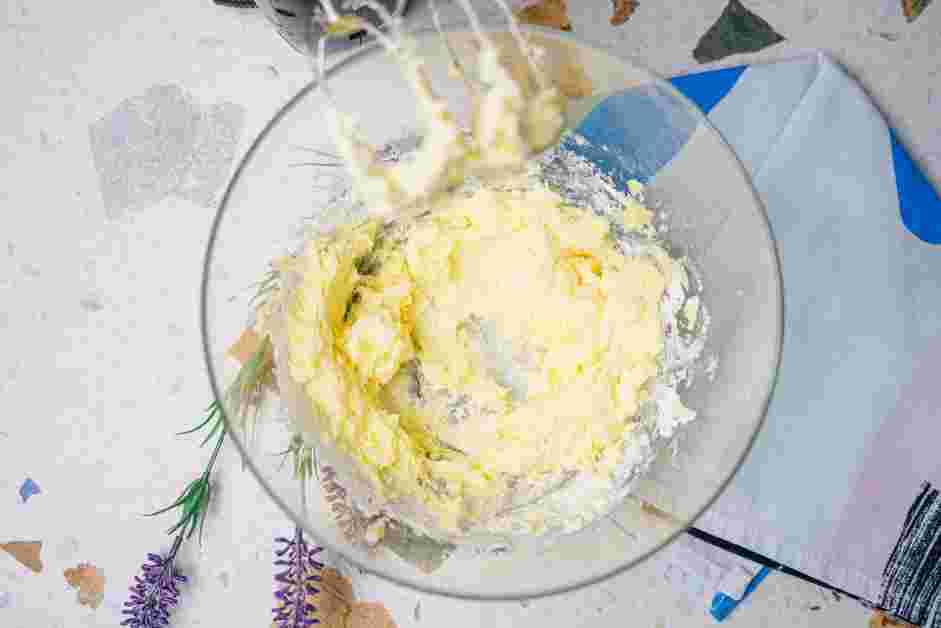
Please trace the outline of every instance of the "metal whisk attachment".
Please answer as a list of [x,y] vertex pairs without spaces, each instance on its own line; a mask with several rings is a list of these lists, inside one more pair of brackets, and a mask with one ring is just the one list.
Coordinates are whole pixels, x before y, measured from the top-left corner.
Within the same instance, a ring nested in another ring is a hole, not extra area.
[[[446,38],[436,1],[430,2],[434,24],[445,44],[452,67],[466,83],[472,103],[471,129],[462,128],[442,97],[435,92],[416,42],[407,32],[401,17],[402,1],[392,11],[374,0],[345,3],[343,12],[337,10],[332,0],[321,0],[322,10],[315,15],[325,36],[317,40],[314,66],[319,88],[327,103],[328,121],[338,152],[350,171],[357,194],[378,214],[396,211],[461,184],[467,175],[494,176],[521,169],[529,158],[557,142],[561,134],[565,104],[561,92],[551,85],[540,68],[535,50],[524,37],[504,0],[495,0],[507,17],[509,34],[527,62],[531,83],[518,80],[507,68],[494,39],[484,27],[469,0],[457,0],[470,23],[478,51],[476,66],[472,69],[464,64]],[[377,40],[395,61],[416,96],[420,119],[424,122],[422,142],[409,160],[384,164],[377,156],[377,151],[358,131],[355,119],[334,105],[325,68],[328,37],[345,37],[355,31],[364,31]],[[381,18],[379,27],[348,11],[352,7],[366,7]]]

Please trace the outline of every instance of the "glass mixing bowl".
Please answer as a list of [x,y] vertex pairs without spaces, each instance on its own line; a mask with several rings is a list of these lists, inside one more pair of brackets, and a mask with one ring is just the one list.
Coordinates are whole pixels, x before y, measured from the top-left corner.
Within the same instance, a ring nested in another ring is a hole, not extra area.
[[[393,530],[376,549],[346,540],[347,525],[322,490],[325,476],[299,483],[283,455],[292,441],[283,409],[275,400],[261,409],[253,436],[245,438],[234,421],[229,427],[248,467],[272,498],[317,541],[366,570],[423,591],[474,599],[517,599],[556,593],[598,581],[638,563],[681,533],[717,498],[746,455],[763,420],[776,377],[782,337],[782,287],[775,245],[763,208],[736,156],[695,106],[668,83],[633,64],[565,34],[525,28],[549,53],[559,79],[580,96],[568,112],[573,125],[609,145],[599,145],[592,158],[617,180],[635,176],[645,179],[672,249],[689,257],[702,272],[704,304],[712,316],[705,355],[716,360],[709,372],[681,396],[700,415],[684,428],[673,452],[664,451],[622,504],[580,531],[551,538],[523,538],[487,547],[451,548],[421,536]],[[238,366],[225,353],[251,319],[252,283],[262,277],[271,261],[296,248],[309,228],[349,219],[327,211],[347,185],[342,168],[323,155],[334,151],[325,127],[322,95],[309,85],[278,112],[252,144],[230,182],[214,222],[205,258],[201,312],[205,356],[215,394],[221,402]],[[407,137],[415,126],[415,100],[391,59],[373,45],[334,64],[329,83],[341,109],[357,114],[367,136],[379,146]],[[417,34],[435,87],[453,103],[466,100],[462,88],[448,71],[448,59],[442,40],[433,31]],[[618,109],[596,103],[610,93],[626,94]],[[453,42],[469,41],[469,33],[452,31]]]

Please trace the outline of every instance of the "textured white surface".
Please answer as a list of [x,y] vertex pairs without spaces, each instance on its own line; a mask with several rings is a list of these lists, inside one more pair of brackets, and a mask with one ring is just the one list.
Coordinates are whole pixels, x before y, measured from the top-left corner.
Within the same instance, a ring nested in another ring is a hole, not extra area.
[[[146,552],[166,548],[168,517],[149,519],[138,516],[170,501],[197,472],[207,452],[172,434],[197,420],[210,395],[199,344],[197,305],[200,264],[212,213],[200,196],[171,195],[119,212],[108,202],[93,161],[89,127],[122,104],[157,85],[177,85],[202,108],[229,102],[244,108],[240,148],[308,78],[306,63],[274,35],[259,13],[221,9],[202,1],[42,3],[8,0],[0,17],[0,53],[3,59],[4,96],[0,104],[0,199],[0,400],[0,540],[43,540],[44,572],[36,576],[0,554],[0,627],[115,626],[125,590]],[[941,119],[937,106],[941,86],[941,7],[931,5],[921,19],[908,26],[879,0],[752,0],[744,3],[771,22],[789,41],[746,59],[771,59],[814,46],[831,50],[868,88],[936,179],[941,168]],[[174,626],[269,625],[272,536],[291,527],[232,456],[224,454],[218,476],[219,494],[202,549],[192,543],[182,552],[181,567],[192,578]],[[691,600],[664,580],[664,556],[603,584],[558,598],[522,604],[476,604],[423,596],[365,577],[356,583],[363,596],[384,601],[401,626],[482,625],[700,626],[711,623],[702,600]],[[625,27],[609,27],[607,0],[570,1],[576,33],[632,55],[655,70],[667,72],[692,65],[690,50],[723,8],[724,0],[681,3],[646,1]],[[727,623],[740,626],[863,625],[864,610],[801,582],[773,575]],[[105,604],[97,610],[79,607],[61,572],[81,561],[94,562],[107,576]],[[27,475],[37,480],[43,492],[21,505],[16,490]]]

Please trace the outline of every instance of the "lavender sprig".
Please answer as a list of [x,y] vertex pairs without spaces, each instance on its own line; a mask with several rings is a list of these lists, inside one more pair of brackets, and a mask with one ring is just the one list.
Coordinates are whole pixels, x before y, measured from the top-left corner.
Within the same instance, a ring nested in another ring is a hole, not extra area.
[[124,605],[123,613],[129,617],[120,624],[132,628],[161,628],[169,625],[170,611],[178,602],[180,593],[177,584],[187,582],[186,577],[178,573],[174,567],[175,558],[183,542],[199,530],[201,539],[203,526],[212,496],[211,474],[227,433],[222,407],[218,402],[213,402],[207,409],[207,416],[200,424],[181,434],[191,434],[209,426],[209,433],[199,446],[207,444],[212,438],[216,439],[212,454],[202,474],[185,488],[181,496],[170,505],[146,516],[153,516],[179,508],[181,512],[177,523],[168,530],[168,534],[176,534],[172,548],[167,555],[147,554],[147,561],[142,566],[142,576],[135,576],[135,583],[130,589],[131,595]]
[[[186,435],[204,430],[208,432],[200,444],[200,448],[215,440],[213,450],[202,474],[187,485],[180,496],[168,506],[148,515],[153,516],[179,509],[179,519],[166,533],[176,535],[171,551],[165,556],[148,554],[147,561],[142,567],[142,576],[135,576],[135,583],[130,589],[131,594],[122,613],[129,616],[120,625],[132,628],[161,628],[169,625],[170,610],[177,604],[180,593],[177,584],[187,582],[186,577],[176,572],[174,562],[181,544],[198,530],[200,541],[213,494],[212,472],[227,435],[229,425],[222,400],[215,400],[208,406],[204,419],[194,427],[179,434]],[[243,432],[248,432],[247,408],[259,409],[267,388],[272,385],[274,364],[271,340],[266,335],[256,350],[243,365],[234,381],[223,397],[234,409]],[[279,274],[273,269],[260,283],[258,298],[263,299],[271,292],[277,289]],[[311,558],[319,549],[310,552],[304,543],[303,550],[307,564],[322,566]],[[301,626],[309,624],[286,624]]]
[[305,628],[320,622],[315,615],[317,608],[307,601],[307,596],[320,592],[315,583],[321,581],[321,574],[324,564],[316,559],[316,555],[322,551],[321,547],[309,546],[304,537],[301,527],[296,525],[294,539],[279,537],[274,541],[283,546],[275,551],[275,566],[286,568],[275,575],[276,588],[275,595],[280,604],[273,609],[275,623],[281,628]]
[[148,554],[147,561],[142,566],[142,576],[135,576],[135,584],[130,588],[131,596],[124,604],[123,614],[128,616],[120,625],[131,628],[159,628],[169,625],[170,611],[177,604],[180,593],[177,584],[186,582],[186,577],[178,573],[174,567],[175,558],[184,538],[185,531],[181,531],[177,536],[171,549],[167,555]]

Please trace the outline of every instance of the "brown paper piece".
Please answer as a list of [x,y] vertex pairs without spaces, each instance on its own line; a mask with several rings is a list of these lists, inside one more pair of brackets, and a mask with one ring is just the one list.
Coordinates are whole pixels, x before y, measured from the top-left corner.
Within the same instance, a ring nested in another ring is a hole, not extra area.
[[[387,608],[380,603],[355,601],[353,588],[351,582],[334,568],[327,567],[321,573],[321,582],[317,583],[318,593],[307,596],[307,602],[317,608],[314,614],[322,628],[396,628],[396,624]],[[278,628],[277,624],[272,624],[272,628]]]
[[[265,337],[257,333],[253,327],[247,327],[242,333],[239,338],[227,351],[227,355],[238,361],[242,366],[258,352]],[[275,378],[272,372],[273,366],[273,356],[269,353],[266,357],[269,361],[259,367],[258,375],[265,388],[272,390],[277,390]]]
[[[546,76],[566,97],[574,99],[587,97],[594,92],[593,84],[582,64],[578,49],[572,44],[536,33],[526,34],[531,44],[542,48],[545,53],[543,61],[543,70]],[[533,89],[532,71],[528,62],[514,39],[507,33],[492,33],[491,37],[497,47],[509,73],[522,86],[526,93],[532,93]],[[454,34],[448,39],[462,61],[476,63],[477,51],[477,41],[467,34]]]
[[314,615],[319,619],[321,628],[346,628],[354,598],[352,583],[334,569],[329,567],[321,572],[321,582],[317,584],[318,593],[307,596],[307,601],[318,609]]
[[227,351],[227,355],[237,360],[239,363],[244,365],[258,350],[261,344],[262,338],[252,327],[248,327],[242,333],[239,338]]
[[64,576],[69,585],[78,590],[77,599],[79,604],[96,609],[101,605],[104,597],[104,589],[106,580],[103,572],[93,565],[88,563],[80,563],[77,567],[64,570]]
[[387,608],[379,602],[357,602],[354,603],[349,616],[346,628],[397,628],[396,624]]
[[661,509],[646,502],[641,502],[641,507],[643,512],[664,520],[671,521],[675,520],[674,516],[662,510]]
[[612,0],[613,4],[613,13],[610,19],[610,25],[615,26],[622,25],[629,20],[636,10],[639,3],[635,0]]
[[892,627],[899,628],[915,628],[912,624],[893,618],[881,611],[875,611],[872,616],[869,623],[870,628],[888,628]]
[[553,81],[558,88],[566,97],[574,99],[590,96],[594,92],[593,84],[581,64],[578,53],[573,46],[565,45],[566,50],[561,50],[552,53],[552,58],[549,65]]
[[4,544],[0,544],[0,548],[8,553],[20,563],[28,568],[35,573],[40,573],[44,567],[40,557],[42,546],[42,541],[30,541],[28,542],[9,542]]
[[908,22],[912,22],[919,18],[922,13],[933,0],[901,0],[903,12]]
[[567,31],[572,30],[571,22],[567,14],[567,7],[566,0],[544,0],[537,4],[525,8],[518,12],[517,18],[520,22]]

